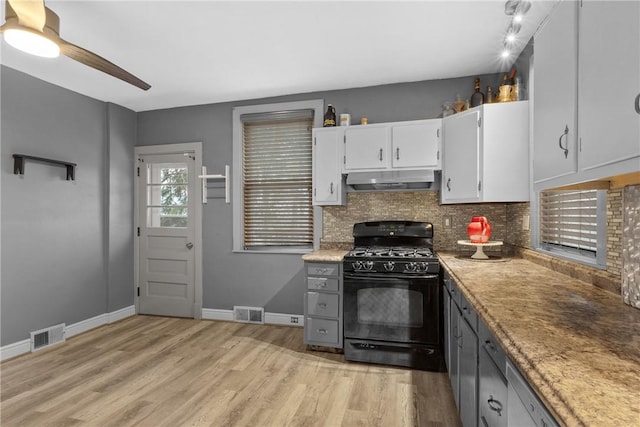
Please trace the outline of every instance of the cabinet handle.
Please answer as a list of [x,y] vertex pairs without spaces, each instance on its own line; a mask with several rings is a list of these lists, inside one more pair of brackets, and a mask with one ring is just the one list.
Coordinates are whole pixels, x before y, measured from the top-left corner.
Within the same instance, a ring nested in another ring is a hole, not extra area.
[[451,190],[450,183],[451,182],[451,178],[448,178],[446,185],[447,189],[450,193]]
[[399,148],[397,148],[396,151],[396,159],[399,160]]
[[327,334],[327,330],[325,329],[317,329],[317,332],[321,334]]
[[[564,131],[561,135],[559,139],[559,146],[564,152],[565,158],[569,157],[568,156],[568,131],[569,133],[568,125],[566,125]],[[562,142],[562,138],[566,136],[567,137],[565,141],[566,145],[567,146],[563,147]]]
[[638,94],[638,95],[635,99],[635,111],[638,113],[636,114],[640,114],[640,94]]
[[321,308],[325,309],[327,306],[327,304],[325,303],[320,303],[317,305]]
[[379,160],[382,161],[383,161],[383,150],[384,149],[380,148],[379,153]]
[[332,181],[330,184],[330,194],[333,194],[334,192],[334,185]]
[[497,412],[499,417],[500,415],[501,417],[501,413],[503,409],[503,408],[502,404],[498,401],[494,399],[492,395],[490,395],[488,401],[488,405],[491,410]]

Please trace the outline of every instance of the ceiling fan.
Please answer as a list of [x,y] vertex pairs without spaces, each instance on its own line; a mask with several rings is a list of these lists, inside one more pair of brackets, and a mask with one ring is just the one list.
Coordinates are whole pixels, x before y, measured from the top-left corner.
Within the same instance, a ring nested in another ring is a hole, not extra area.
[[5,22],[0,28],[0,32],[4,33],[4,39],[12,46],[31,54],[46,57],[57,57],[60,53],[74,60],[124,81],[144,90],[148,90],[151,86],[135,76],[100,56],[85,49],[68,42],[60,38],[59,31],[60,19],[56,14],[44,5],[44,0],[6,0],[5,17]]

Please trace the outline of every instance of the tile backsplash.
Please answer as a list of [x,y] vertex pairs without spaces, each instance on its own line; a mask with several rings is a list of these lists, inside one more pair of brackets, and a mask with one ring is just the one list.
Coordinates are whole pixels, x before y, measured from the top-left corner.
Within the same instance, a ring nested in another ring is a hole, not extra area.
[[[347,206],[328,206],[323,208],[323,234],[320,247],[349,249],[353,244],[352,227],[355,222],[382,220],[402,220],[425,221],[433,223],[435,232],[434,245],[436,251],[455,251],[470,254],[474,250],[458,245],[457,241],[468,239],[466,229],[472,216],[486,216],[492,226],[492,240],[503,240],[505,247],[485,248],[486,253],[498,253],[521,248],[526,250],[531,248],[530,232],[527,227],[530,216],[530,203],[493,203],[440,205],[438,191],[417,191],[413,192],[377,192],[347,193]],[[640,186],[636,185],[609,191],[607,199],[607,270],[603,271],[581,266],[579,270],[592,270],[592,283],[598,284],[604,275],[613,284],[603,287],[620,291],[622,285],[623,300],[640,308],[640,245],[636,244],[640,235]],[[550,259],[551,264],[558,264],[557,260]],[[540,258],[542,254],[533,257]]]
[[433,223],[435,232],[434,246],[437,251],[452,251],[471,250],[458,245],[456,241],[467,239],[467,225],[473,216],[485,216],[492,227],[492,240],[499,240],[518,246],[529,246],[529,232],[522,229],[523,215],[529,214],[529,203],[493,203],[450,205],[439,205],[439,192],[429,191],[415,192],[390,192],[348,193],[346,206],[328,206],[323,209],[323,230],[322,245],[333,245],[353,242],[352,225],[357,222],[381,220],[400,220],[427,221]]

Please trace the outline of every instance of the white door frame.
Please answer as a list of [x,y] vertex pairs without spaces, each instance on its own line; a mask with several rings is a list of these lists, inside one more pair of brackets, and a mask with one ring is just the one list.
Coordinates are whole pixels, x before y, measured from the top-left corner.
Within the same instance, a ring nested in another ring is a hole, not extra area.
[[[194,286],[194,318],[199,320],[202,316],[203,297],[202,260],[202,192],[198,190],[199,186],[196,183],[195,200],[195,211],[194,220],[195,231],[194,252],[195,259],[194,263],[195,273],[194,277],[195,281]],[[189,143],[182,143],[135,147],[134,152],[135,157],[134,173],[134,177],[137,177],[139,164],[138,160],[139,156],[159,154],[173,154],[192,153],[195,157],[194,165],[196,176],[200,175],[202,170],[202,142],[193,142]],[[140,216],[139,195],[139,186],[137,180],[134,189],[134,237],[134,286],[133,290],[136,314],[139,314],[139,302],[138,289],[140,285],[139,280],[139,273],[140,261],[139,257],[140,243],[137,234],[138,227],[140,227],[139,220]]]

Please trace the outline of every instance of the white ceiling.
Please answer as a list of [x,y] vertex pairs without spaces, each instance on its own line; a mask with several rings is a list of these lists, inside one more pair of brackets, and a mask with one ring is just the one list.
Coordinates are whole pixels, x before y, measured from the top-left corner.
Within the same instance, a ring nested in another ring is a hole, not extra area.
[[[1,42],[0,63],[41,79],[100,100],[112,102],[137,111],[247,99],[289,94],[465,76],[502,71],[507,67],[499,57],[510,18],[504,14],[504,1],[285,1],[89,1],[48,0],[46,5],[60,16],[60,37],[105,57],[153,86],[146,92],[67,58],[43,59],[24,54]],[[520,31],[519,52],[557,1],[534,1]],[[4,6],[1,13],[4,23]]]

